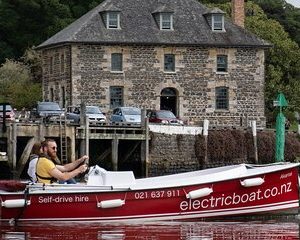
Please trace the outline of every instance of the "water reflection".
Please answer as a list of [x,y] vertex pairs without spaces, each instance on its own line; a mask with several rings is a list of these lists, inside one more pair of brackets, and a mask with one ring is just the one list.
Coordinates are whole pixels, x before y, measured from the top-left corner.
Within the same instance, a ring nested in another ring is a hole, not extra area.
[[110,224],[88,223],[77,223],[59,224],[40,223],[24,226],[5,226],[1,225],[0,237],[4,240],[22,240],[26,239],[45,240],[55,239],[60,240],[74,239],[83,240],[97,239],[110,240],[138,239],[145,240],[174,240],[178,239],[193,240],[200,239],[204,240],[233,239],[299,239],[299,224],[296,222],[284,222],[268,221],[266,222],[253,221],[249,222],[162,222],[135,224]]

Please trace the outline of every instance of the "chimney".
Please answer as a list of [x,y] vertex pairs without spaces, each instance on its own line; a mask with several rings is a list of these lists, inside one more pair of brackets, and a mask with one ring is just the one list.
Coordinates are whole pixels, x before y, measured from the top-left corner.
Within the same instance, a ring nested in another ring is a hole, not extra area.
[[234,23],[239,26],[244,28],[245,13],[244,6],[244,0],[232,0],[232,18]]

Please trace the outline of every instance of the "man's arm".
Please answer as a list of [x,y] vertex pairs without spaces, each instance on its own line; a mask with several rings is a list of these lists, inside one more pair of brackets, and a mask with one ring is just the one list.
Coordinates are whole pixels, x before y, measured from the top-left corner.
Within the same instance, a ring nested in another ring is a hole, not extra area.
[[77,168],[78,166],[89,158],[88,156],[84,155],[84,156],[77,160],[71,163],[70,163],[63,165],[56,165],[57,169],[62,172],[69,172]]
[[57,166],[49,171],[49,174],[53,177],[57,179],[62,181],[66,181],[70,179],[75,177],[76,176],[81,173],[84,173],[86,171],[87,167],[86,165],[82,165],[72,171],[66,172],[61,172],[57,167]]

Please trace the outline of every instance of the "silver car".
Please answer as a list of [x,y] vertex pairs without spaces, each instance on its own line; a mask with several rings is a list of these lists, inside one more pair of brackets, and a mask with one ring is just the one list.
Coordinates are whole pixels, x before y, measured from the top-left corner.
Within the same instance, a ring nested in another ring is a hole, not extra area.
[[141,109],[136,107],[118,107],[113,110],[111,117],[111,122],[114,123],[123,122],[121,123],[136,124],[141,124]]

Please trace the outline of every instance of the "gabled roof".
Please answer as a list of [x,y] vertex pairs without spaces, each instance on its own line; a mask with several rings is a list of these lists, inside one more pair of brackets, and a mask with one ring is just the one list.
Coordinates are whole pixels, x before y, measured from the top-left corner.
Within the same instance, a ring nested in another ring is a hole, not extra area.
[[[265,41],[252,34],[228,20],[225,20],[225,32],[213,32],[207,21],[205,14],[214,10],[209,9],[205,6],[195,0],[106,0],[74,22],[41,44],[37,48],[42,48],[69,43],[113,44],[133,44],[174,45],[190,45],[236,47],[269,47],[270,45]],[[159,30],[152,13],[162,9],[172,9],[174,30],[170,31]],[[115,10],[120,11],[120,21],[121,29],[107,29],[104,24],[101,14],[102,12]]]

